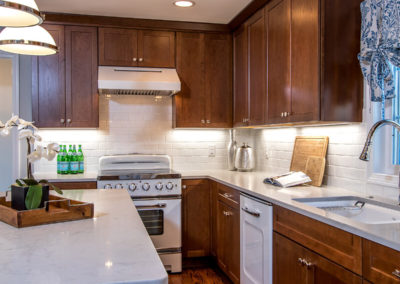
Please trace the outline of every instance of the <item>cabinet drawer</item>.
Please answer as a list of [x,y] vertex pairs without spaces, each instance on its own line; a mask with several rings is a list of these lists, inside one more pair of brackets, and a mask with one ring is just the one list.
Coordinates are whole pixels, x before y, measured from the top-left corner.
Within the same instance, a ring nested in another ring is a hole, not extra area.
[[400,252],[370,241],[363,239],[363,277],[374,283],[400,283]]
[[222,200],[224,202],[229,203],[227,204],[235,208],[238,208],[240,203],[240,195],[239,191],[236,190],[222,184],[218,183],[218,199]]
[[362,247],[362,243],[361,238],[352,234],[323,223],[278,206],[274,206],[274,230],[282,234],[308,248],[358,274],[361,275],[362,269],[362,259],[361,255]]

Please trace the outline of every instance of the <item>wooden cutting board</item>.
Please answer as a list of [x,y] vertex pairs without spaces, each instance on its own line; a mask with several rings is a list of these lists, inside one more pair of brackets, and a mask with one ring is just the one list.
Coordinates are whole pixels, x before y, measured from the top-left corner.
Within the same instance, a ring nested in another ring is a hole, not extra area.
[[290,171],[302,171],[306,173],[313,180],[311,184],[317,186],[321,186],[324,173],[325,169],[325,159],[328,145],[329,141],[329,137],[325,136],[298,136],[295,141],[291,164]]

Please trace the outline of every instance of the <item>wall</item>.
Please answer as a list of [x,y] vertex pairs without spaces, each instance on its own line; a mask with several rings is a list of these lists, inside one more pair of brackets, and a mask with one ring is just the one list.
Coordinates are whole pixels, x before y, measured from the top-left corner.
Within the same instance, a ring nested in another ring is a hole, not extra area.
[[[62,130],[40,130],[39,134],[43,137],[43,143],[56,142],[63,144],[82,144],[86,159],[85,164],[87,171],[97,171],[99,157],[106,155],[135,153],[156,154],[167,154],[172,157],[173,167],[177,170],[223,169],[227,167],[226,154],[227,130],[172,130],[172,98],[163,98],[157,101],[155,97],[137,96],[112,96],[108,98],[100,95],[100,129]],[[35,172],[56,172],[56,162],[42,160],[35,164]],[[216,147],[216,157],[208,157],[210,145]]]

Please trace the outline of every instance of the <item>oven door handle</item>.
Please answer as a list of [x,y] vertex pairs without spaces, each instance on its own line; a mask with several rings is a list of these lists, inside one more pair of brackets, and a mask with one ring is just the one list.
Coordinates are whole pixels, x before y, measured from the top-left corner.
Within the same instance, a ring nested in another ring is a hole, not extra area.
[[139,211],[139,209],[144,209],[165,208],[167,207],[167,204],[165,203],[157,203],[159,204],[147,205],[136,205],[136,207]]

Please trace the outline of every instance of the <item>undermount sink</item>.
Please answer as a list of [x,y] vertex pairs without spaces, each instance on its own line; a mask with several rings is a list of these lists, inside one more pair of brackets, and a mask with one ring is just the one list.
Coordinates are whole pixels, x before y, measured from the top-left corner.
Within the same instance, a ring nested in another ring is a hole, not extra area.
[[368,199],[352,196],[342,196],[338,197],[308,198],[296,198],[292,200],[333,213],[361,223],[378,225],[379,224],[389,224],[400,223],[400,206],[396,206]]

